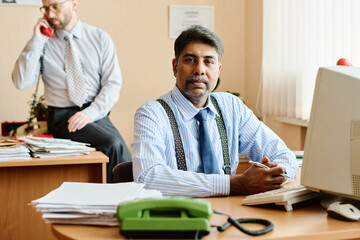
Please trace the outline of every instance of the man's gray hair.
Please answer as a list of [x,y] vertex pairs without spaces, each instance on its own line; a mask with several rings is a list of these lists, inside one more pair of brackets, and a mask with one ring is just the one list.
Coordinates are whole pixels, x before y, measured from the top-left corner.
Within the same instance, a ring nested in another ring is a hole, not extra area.
[[218,55],[218,60],[220,61],[224,52],[224,48],[221,40],[215,33],[204,27],[199,25],[193,25],[187,29],[182,32],[175,41],[174,47],[175,53],[175,57],[176,61],[177,61],[181,53],[186,46],[186,45],[190,43],[197,42],[207,44],[215,48]]

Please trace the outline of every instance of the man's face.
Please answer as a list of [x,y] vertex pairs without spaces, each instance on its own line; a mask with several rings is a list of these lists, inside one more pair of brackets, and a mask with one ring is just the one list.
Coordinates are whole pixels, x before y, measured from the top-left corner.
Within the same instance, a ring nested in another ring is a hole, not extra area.
[[203,43],[194,42],[187,44],[181,53],[178,60],[179,61],[173,60],[173,71],[176,78],[176,85],[184,96],[192,102],[197,108],[202,107],[205,105],[208,95],[214,88],[220,73],[221,65],[218,59],[218,55],[214,47]]
[[55,29],[65,29],[66,27],[71,21],[73,17],[76,17],[75,12],[76,5],[76,1],[72,0],[65,1],[63,0],[43,0],[43,6],[48,7],[52,7],[50,8],[54,10],[53,11],[49,10],[45,14],[48,20]]

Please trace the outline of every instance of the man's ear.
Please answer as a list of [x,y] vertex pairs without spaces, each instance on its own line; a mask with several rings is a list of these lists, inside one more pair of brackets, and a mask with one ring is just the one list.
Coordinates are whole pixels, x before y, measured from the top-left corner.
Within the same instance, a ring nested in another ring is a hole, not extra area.
[[218,78],[220,76],[222,65],[223,64],[219,63],[218,74]]
[[76,0],[72,0],[73,2],[73,8],[76,12],[77,11],[78,3],[78,1]]
[[172,60],[173,72],[174,76],[176,76],[177,70],[177,62],[175,58]]

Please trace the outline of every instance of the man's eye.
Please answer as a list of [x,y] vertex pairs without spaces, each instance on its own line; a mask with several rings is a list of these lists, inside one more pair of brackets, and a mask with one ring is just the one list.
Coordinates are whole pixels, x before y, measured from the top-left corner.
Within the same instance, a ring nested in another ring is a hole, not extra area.
[[186,61],[184,62],[194,62],[196,60],[189,58],[184,60]]
[[208,64],[214,64],[214,61],[210,60],[206,60],[205,63]]

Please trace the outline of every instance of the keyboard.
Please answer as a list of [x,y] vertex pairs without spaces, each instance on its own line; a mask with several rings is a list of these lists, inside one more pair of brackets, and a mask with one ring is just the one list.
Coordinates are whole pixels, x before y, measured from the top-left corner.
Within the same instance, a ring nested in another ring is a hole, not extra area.
[[277,205],[284,205],[286,211],[293,211],[292,203],[293,204],[300,202],[320,196],[322,193],[312,191],[307,189],[302,185],[290,185],[279,189],[271,190],[266,192],[250,195],[249,195],[241,201],[243,205],[256,205],[274,203]]

